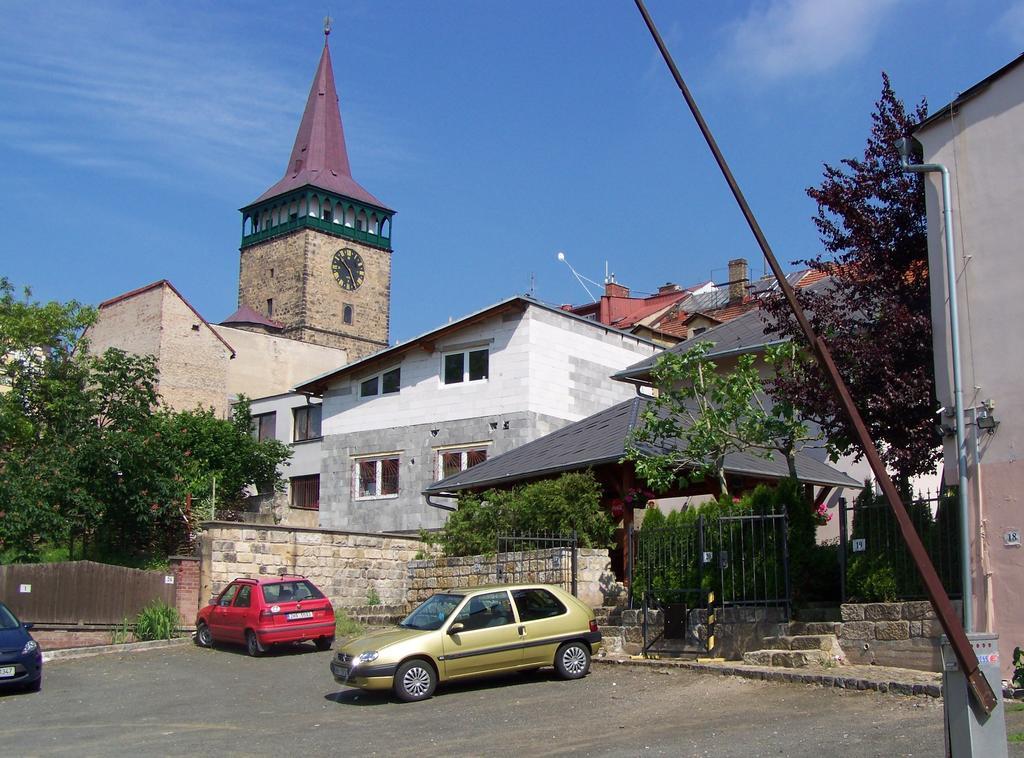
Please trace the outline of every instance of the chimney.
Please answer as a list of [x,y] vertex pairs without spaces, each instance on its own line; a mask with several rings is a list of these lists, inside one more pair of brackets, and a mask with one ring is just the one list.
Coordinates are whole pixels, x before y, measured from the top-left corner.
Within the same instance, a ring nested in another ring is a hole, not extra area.
[[746,258],[738,258],[729,261],[728,266],[729,286],[729,304],[732,305],[742,303],[746,297],[748,278],[748,264]]
[[668,294],[681,291],[679,285],[669,282],[659,287],[657,294],[662,295]]
[[629,288],[617,283],[613,281],[606,281],[604,294],[608,297],[617,297],[628,298],[630,294]]

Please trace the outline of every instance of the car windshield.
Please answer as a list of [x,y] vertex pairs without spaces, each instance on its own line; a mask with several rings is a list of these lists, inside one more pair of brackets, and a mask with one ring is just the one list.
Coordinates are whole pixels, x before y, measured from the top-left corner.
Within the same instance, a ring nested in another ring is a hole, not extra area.
[[6,630],[18,628],[20,624],[11,611],[4,605],[0,603],[0,630]]
[[323,598],[322,594],[311,582],[304,580],[291,580],[266,584],[262,586],[262,593],[265,602],[270,604]]
[[463,599],[464,595],[450,594],[435,594],[422,603],[398,625],[402,627],[423,630],[438,630],[441,626]]

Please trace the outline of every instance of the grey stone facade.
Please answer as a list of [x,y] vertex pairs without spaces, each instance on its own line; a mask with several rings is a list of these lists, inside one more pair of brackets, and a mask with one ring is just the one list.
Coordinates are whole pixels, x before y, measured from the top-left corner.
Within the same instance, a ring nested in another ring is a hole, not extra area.
[[[564,426],[569,421],[531,412],[517,412],[328,436],[324,438],[321,478],[320,526],[326,529],[352,530],[364,532],[402,532],[438,528],[443,525],[449,512],[429,506],[421,491],[439,478],[437,467],[438,450],[458,446],[485,446],[489,459]],[[399,461],[399,492],[397,496],[373,498],[354,498],[354,457],[378,453],[397,454]]]

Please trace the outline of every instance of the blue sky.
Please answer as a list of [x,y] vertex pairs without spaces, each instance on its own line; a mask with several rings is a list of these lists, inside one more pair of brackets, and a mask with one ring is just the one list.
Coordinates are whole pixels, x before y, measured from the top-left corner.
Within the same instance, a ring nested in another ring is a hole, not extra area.
[[[556,256],[561,249],[580,274],[601,281],[606,267],[634,291],[651,292],[661,284],[725,280],[728,259],[747,256],[758,275],[762,269],[759,252],[635,8],[629,0],[346,1],[335,6],[331,46],[353,176],[397,213],[393,230],[392,342],[403,340],[531,287],[546,303],[584,302],[587,295]],[[0,273],[41,298],[93,303],[167,277],[212,322],[236,309],[240,209],[282,176],[322,44],[322,15],[332,5],[250,2],[0,2],[0,193],[4,216],[0,246]],[[710,3],[648,0],[648,6],[777,254],[786,264],[820,249],[805,188],[819,182],[823,164],[861,153],[884,69],[907,104],[926,98],[933,111],[1024,50],[1024,0],[772,0]]]

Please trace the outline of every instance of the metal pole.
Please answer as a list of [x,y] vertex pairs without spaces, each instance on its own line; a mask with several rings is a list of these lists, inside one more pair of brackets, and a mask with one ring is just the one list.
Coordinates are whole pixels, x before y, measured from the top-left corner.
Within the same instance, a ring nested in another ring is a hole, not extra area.
[[950,326],[951,355],[957,453],[960,530],[961,571],[964,629],[968,632],[973,631],[973,598],[971,578],[968,481],[968,471],[963,391],[961,368],[957,287],[950,186],[948,169],[943,164],[909,164],[909,142],[905,138],[896,144],[901,153],[901,164],[904,172],[917,173],[939,172],[941,177],[946,272]]
[[989,714],[997,705],[996,696],[980,669],[977,657],[900,498],[824,340],[816,335],[793,290],[779,264],[695,102],[653,22],[642,0],[634,1],[692,113],[758,244],[820,365],[824,370],[862,448],[871,468],[897,519],[904,539],[922,576],[927,592],[943,630],[949,638],[957,659],[966,676],[973,695],[981,707]]

